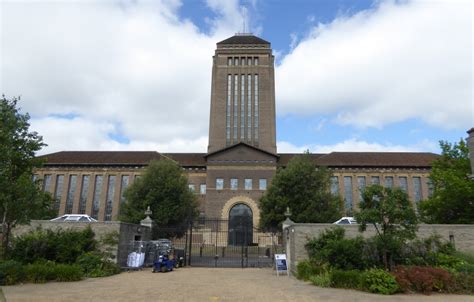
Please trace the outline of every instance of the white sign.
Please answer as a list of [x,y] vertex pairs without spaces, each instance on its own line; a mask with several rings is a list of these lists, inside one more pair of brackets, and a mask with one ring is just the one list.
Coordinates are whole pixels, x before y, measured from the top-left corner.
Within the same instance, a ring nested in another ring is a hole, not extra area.
[[275,264],[277,275],[278,277],[280,272],[285,272],[285,270],[288,276],[289,276],[289,271],[287,266],[286,255],[287,254],[275,254]]

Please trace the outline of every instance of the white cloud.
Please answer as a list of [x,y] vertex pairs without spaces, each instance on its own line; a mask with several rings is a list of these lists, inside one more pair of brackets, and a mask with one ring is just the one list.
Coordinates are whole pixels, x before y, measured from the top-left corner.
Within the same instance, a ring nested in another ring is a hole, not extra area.
[[395,145],[390,143],[383,144],[376,142],[369,142],[355,138],[352,138],[330,145],[308,144],[299,146],[285,141],[278,141],[278,153],[300,153],[308,150],[312,153],[348,152],[417,152],[424,151],[435,152],[437,145],[429,140],[422,141],[412,146]]
[[473,113],[472,46],[472,1],[415,1],[383,1],[376,8],[349,16],[341,16],[329,24],[318,24],[282,61],[276,72],[276,91],[279,114],[295,113],[300,114],[337,114],[337,123],[361,127],[378,127],[418,117],[434,127],[465,129],[471,128],[474,117]]
[[[100,149],[121,150],[145,148],[162,151],[184,151],[205,152],[207,144],[202,141],[207,140],[212,58],[216,42],[233,34],[242,22],[241,11],[237,1],[207,2],[219,15],[212,23],[212,34],[203,34],[190,20],[181,20],[178,16],[180,1],[164,0],[160,1],[146,1],[10,2],[2,3],[1,32],[0,91],[8,96],[22,95],[20,106],[33,117],[33,124],[49,146],[43,151]],[[130,140],[130,144],[121,144],[111,139],[109,135],[119,133]],[[72,112],[78,117],[69,121],[55,117],[50,114],[67,114]]]

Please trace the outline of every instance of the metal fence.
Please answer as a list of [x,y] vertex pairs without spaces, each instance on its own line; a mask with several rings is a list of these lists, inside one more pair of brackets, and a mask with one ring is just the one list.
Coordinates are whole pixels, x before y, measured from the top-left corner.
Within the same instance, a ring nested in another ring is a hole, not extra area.
[[252,226],[253,225],[244,219],[234,221],[215,219],[202,219],[191,224],[182,238],[172,240],[176,248],[184,249],[185,259],[187,265],[207,267],[265,267],[273,265],[274,258],[274,254],[282,251],[281,239],[279,234],[274,234],[262,232]]

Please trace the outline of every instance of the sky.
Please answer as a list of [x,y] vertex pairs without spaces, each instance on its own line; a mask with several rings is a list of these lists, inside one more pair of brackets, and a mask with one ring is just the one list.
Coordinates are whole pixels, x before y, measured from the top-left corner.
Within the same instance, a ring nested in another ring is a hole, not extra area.
[[439,140],[455,142],[467,136],[466,131],[474,126],[473,75],[473,3],[469,0],[288,0],[160,0],[152,1],[130,0],[22,1],[0,0],[0,93],[9,98],[20,96],[21,111],[30,114],[31,130],[38,131],[47,145],[39,154],[77,150],[152,150],[160,152],[206,152],[208,141],[212,56],[218,42],[240,32],[250,32],[270,42],[276,59],[275,70],[277,125],[277,147],[279,153],[303,152],[324,153],[336,151],[375,151],[440,152]]

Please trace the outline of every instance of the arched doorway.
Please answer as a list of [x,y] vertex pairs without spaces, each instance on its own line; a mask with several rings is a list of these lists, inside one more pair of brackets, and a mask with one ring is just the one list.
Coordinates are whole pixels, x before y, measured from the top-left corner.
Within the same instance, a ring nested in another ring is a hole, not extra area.
[[239,203],[234,205],[229,212],[228,235],[228,245],[246,246],[252,243],[253,239],[253,214],[251,208],[245,204]]

